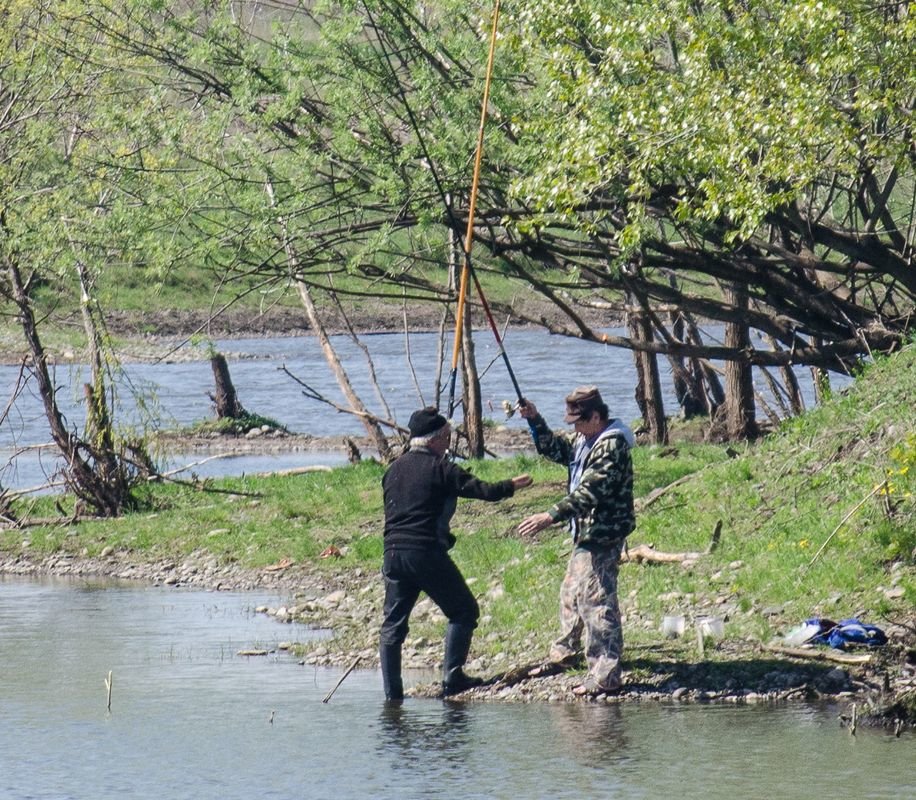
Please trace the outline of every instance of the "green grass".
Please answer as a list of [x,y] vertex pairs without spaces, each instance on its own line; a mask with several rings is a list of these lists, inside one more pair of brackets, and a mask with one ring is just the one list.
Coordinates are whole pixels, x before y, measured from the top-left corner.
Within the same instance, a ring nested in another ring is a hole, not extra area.
[[[683,443],[673,448],[639,447],[634,452],[637,498],[689,476],[642,511],[629,544],[650,543],[663,552],[704,551],[717,524],[722,522],[720,547],[686,567],[677,564],[626,564],[621,569],[620,593],[628,619],[628,647],[659,641],[658,624],[665,613],[693,614],[729,609],[728,635],[767,640],[790,624],[812,616],[859,616],[880,624],[884,617],[902,619],[916,607],[916,391],[916,345],[878,363],[848,390],[731,459],[724,447]],[[224,479],[212,485],[241,494],[210,494],[171,484],[146,488],[147,510],[121,519],[0,532],[0,550],[19,553],[24,539],[32,553],[65,552],[92,556],[111,546],[139,561],[176,559],[204,551],[223,562],[258,568],[287,558],[321,571],[377,573],[381,560],[382,506],[380,483],[384,468],[372,461],[331,471],[281,477]],[[476,647],[494,652],[543,651],[556,629],[557,591],[571,546],[565,531],[552,527],[533,541],[519,539],[514,528],[526,515],[547,509],[564,491],[565,469],[539,458],[518,457],[469,463],[465,466],[487,481],[529,472],[536,485],[499,504],[461,501],[452,527],[459,536],[453,555],[481,601],[483,616]],[[442,623],[423,620],[412,626],[412,636],[439,637]],[[54,515],[49,498],[28,501],[35,516]],[[320,552],[332,544],[345,554],[339,559],[319,559]]]

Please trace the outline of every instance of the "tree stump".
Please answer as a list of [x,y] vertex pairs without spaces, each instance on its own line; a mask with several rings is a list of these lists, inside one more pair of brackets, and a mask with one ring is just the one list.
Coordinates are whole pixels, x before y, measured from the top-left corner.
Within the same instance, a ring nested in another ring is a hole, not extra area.
[[228,418],[233,419],[238,419],[243,416],[245,412],[237,397],[236,391],[231,379],[227,362],[223,354],[217,353],[210,358],[215,380],[215,395],[210,395],[216,406],[216,411],[218,419]]

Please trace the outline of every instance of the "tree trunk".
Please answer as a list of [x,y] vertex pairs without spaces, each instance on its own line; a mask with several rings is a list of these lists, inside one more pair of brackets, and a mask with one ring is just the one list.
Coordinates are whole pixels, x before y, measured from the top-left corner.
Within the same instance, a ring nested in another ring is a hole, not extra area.
[[[691,369],[688,370],[683,359],[678,356],[671,356],[674,368],[673,377],[673,382],[675,394],[685,419],[691,419],[698,416],[706,416],[710,414],[709,402],[703,391],[702,373],[698,370],[696,360],[691,360]],[[678,342],[687,343],[687,328],[684,316],[680,311],[672,311],[669,316],[673,336]],[[669,278],[669,285],[677,289],[677,281],[673,273]]]
[[[354,389],[345,370],[336,353],[324,326],[319,316],[308,285],[296,277],[295,284],[311,328],[315,333],[328,364],[331,368],[352,410],[360,419],[369,436],[374,442],[378,453],[383,462],[390,462],[394,457],[387,439],[376,417],[370,413]],[[285,219],[278,215],[277,220],[281,230],[281,243],[288,258],[290,273],[297,276],[300,264],[298,254],[290,238]],[[272,206],[276,204],[272,182],[267,180],[266,189]]]
[[221,353],[215,353],[210,360],[215,382],[215,393],[212,397],[216,407],[217,419],[240,419],[245,412],[237,397],[236,391],[232,381],[226,359]]
[[334,349],[329,337],[319,317],[308,286],[303,282],[297,280],[296,286],[311,327],[317,337],[327,362],[334,373],[338,383],[350,406],[360,418],[366,431],[375,443],[378,452],[384,463],[391,461],[393,456],[386,437],[380,425],[374,420],[353,388],[348,376]]
[[[754,438],[757,433],[752,368],[747,359],[726,360],[725,371],[726,382],[725,393],[727,435],[731,439],[737,440]],[[726,326],[725,345],[740,352],[747,352],[750,347],[749,329],[744,322],[729,322]],[[747,310],[749,306],[747,294],[743,287],[733,284],[725,284],[724,291],[726,302],[740,310]]]
[[462,367],[463,387],[464,427],[468,442],[468,458],[483,458],[485,454],[485,444],[483,431],[482,406],[479,377],[476,361],[472,330],[470,303],[465,303],[465,314],[464,333],[462,343]]
[[[638,350],[634,354],[637,373],[636,402],[641,412],[652,443],[661,444],[667,443],[668,439],[667,422],[665,416],[657,359],[654,353]],[[627,322],[631,337],[637,341],[650,341],[652,337],[652,329],[648,318],[631,294],[630,298]]]
[[[81,500],[89,505],[99,516],[116,516],[130,498],[124,494],[122,485],[111,485],[99,477],[92,467],[98,453],[90,444],[83,441],[69,431],[56,400],[56,391],[47,364],[47,359],[38,331],[27,286],[16,264],[8,262],[7,267],[13,299],[19,311],[19,319],[32,356],[32,372],[35,376],[52,437],[65,460],[65,478],[68,488]],[[92,413],[93,401],[91,386],[87,398]]]
[[[796,375],[791,365],[780,367],[780,372],[783,382],[783,387],[792,415],[797,416],[804,412],[804,402],[799,383]],[[772,336],[766,337],[774,351],[778,351],[782,349],[778,341]]]
[[[714,417],[717,411],[725,403],[725,393],[718,375],[708,360],[694,357],[691,361],[693,372],[698,382],[705,387],[703,392],[710,419]],[[690,315],[682,311],[681,316],[686,321],[688,341],[694,345],[703,346],[702,336],[698,327]]]
[[797,416],[801,414],[805,411],[805,406],[803,397],[797,376],[791,366],[781,368],[784,383],[793,415]]
[[121,483],[123,478],[115,451],[113,431],[106,387],[106,376],[102,351],[102,339],[93,312],[92,279],[83,262],[77,258],[76,267],[81,291],[80,306],[87,343],[92,376],[92,384],[84,384],[84,394],[86,402],[86,419],[85,438],[91,445],[95,462],[94,472],[98,480],[108,485],[113,495],[129,494],[129,490]]

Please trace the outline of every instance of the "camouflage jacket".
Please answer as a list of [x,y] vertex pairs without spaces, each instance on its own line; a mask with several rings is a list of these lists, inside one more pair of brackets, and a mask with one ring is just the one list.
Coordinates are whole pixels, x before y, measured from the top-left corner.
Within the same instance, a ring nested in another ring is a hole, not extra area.
[[[622,430],[612,430],[601,435],[586,455],[581,475],[575,487],[569,486],[568,494],[548,510],[555,521],[568,520],[576,544],[599,544],[621,541],[636,527],[633,498],[633,474],[630,450]],[[532,421],[536,436],[537,451],[554,462],[567,464],[572,481],[577,448],[585,443],[582,435],[563,431],[552,431],[539,414]]]

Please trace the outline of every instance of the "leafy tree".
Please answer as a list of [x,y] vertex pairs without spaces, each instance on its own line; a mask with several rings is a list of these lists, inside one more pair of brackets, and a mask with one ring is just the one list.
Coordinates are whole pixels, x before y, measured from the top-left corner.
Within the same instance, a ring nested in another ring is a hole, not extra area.
[[[658,1],[634,4],[604,0],[561,4],[524,0],[504,10],[477,234],[509,271],[561,302],[561,289],[590,289],[616,296],[627,284],[626,268],[635,253],[641,261],[639,287],[656,304],[672,304],[723,321],[743,318],[788,349],[784,354],[753,348],[743,357],[760,364],[805,363],[834,367],[870,348],[886,348],[898,340],[916,288],[909,257],[913,188],[910,122],[914,76],[914,24],[905,4],[873,7],[859,2],[754,3]],[[444,1],[416,8],[396,0],[304,6],[290,3],[272,38],[258,38],[231,16],[177,12],[155,3],[163,18],[148,23],[146,53],[173,68],[180,91],[212,107],[231,102],[249,158],[268,159],[313,244],[312,262],[413,286],[423,298],[433,290],[418,268],[391,268],[404,258],[437,252],[442,224],[460,226],[462,198],[467,194],[490,6]],[[752,303],[747,313],[732,306],[696,276],[744,285]],[[566,268],[570,280],[559,284],[539,280],[544,264]],[[570,303],[575,334],[601,338],[576,319]],[[737,358],[740,354],[709,347],[702,354]],[[693,290],[671,287],[668,274],[675,273]],[[642,346],[663,352],[674,347],[651,342]],[[454,217],[445,214],[443,195],[451,200]]]
[[[727,303],[674,290],[662,279],[665,272],[701,274],[746,286],[751,298],[750,323],[791,350],[796,362],[825,364],[897,341],[916,292],[916,274],[909,262],[914,191],[911,123],[914,82],[914,25],[906,4],[877,5],[843,2],[770,3],[688,2],[546,4],[525,2],[514,39],[531,75],[542,58],[533,112],[518,124],[524,164],[511,188],[512,196],[539,212],[524,221],[558,242],[573,227],[587,235],[586,253],[578,257],[585,283],[600,287],[615,285],[630,253],[639,252],[648,296],[726,321],[743,312]],[[750,353],[751,360],[774,363],[789,357]],[[819,338],[830,344],[815,348],[810,343]],[[550,229],[559,220],[562,235]]]
[[[0,6],[0,50],[0,105],[3,115],[0,135],[0,299],[21,325],[31,358],[23,365],[37,384],[53,438],[63,458],[64,482],[91,513],[112,516],[133,503],[135,483],[153,468],[142,439],[129,432],[117,432],[112,416],[118,403],[111,374],[115,368],[95,290],[95,279],[108,263],[134,257],[155,225],[155,215],[136,215],[142,206],[137,193],[135,153],[142,148],[145,130],[127,122],[136,109],[119,115],[118,107],[129,94],[123,76],[97,59],[77,57],[57,45],[64,35],[54,14],[68,11],[68,3],[7,3]],[[87,339],[91,378],[85,385],[86,425],[81,434],[66,420],[57,401],[58,389],[52,374],[42,334],[43,318],[53,311],[54,297],[77,292]],[[51,310],[45,312],[38,295],[42,293]],[[142,108],[135,119],[152,119]]]
[[[748,377],[751,365],[847,369],[864,354],[894,348],[911,326],[916,280],[911,262],[914,198],[913,101],[916,28],[905,3],[877,5],[850,0],[787,2],[573,0],[564,4],[519,0],[503,9],[475,231],[479,270],[498,269],[552,300],[569,321],[546,324],[556,332],[668,356],[698,408],[720,402],[707,359],[725,359],[738,367],[727,386],[736,434],[754,432]],[[131,128],[151,129],[150,142],[166,144],[174,174],[158,169],[138,177],[136,191],[146,199],[157,185],[179,188],[182,196],[155,212],[147,200],[130,209],[151,250],[178,241],[225,281],[244,280],[266,293],[300,288],[443,303],[451,296],[442,277],[450,232],[463,233],[492,5],[444,0],[420,6],[398,0],[287,2],[254,8],[227,2],[172,3],[148,0],[113,3],[84,0],[60,5],[61,50],[131,65],[155,105],[136,103],[130,110]],[[644,314],[655,334],[613,338],[590,326],[582,310],[595,302]],[[707,345],[696,334],[696,317],[717,320],[735,328],[725,345]]]

